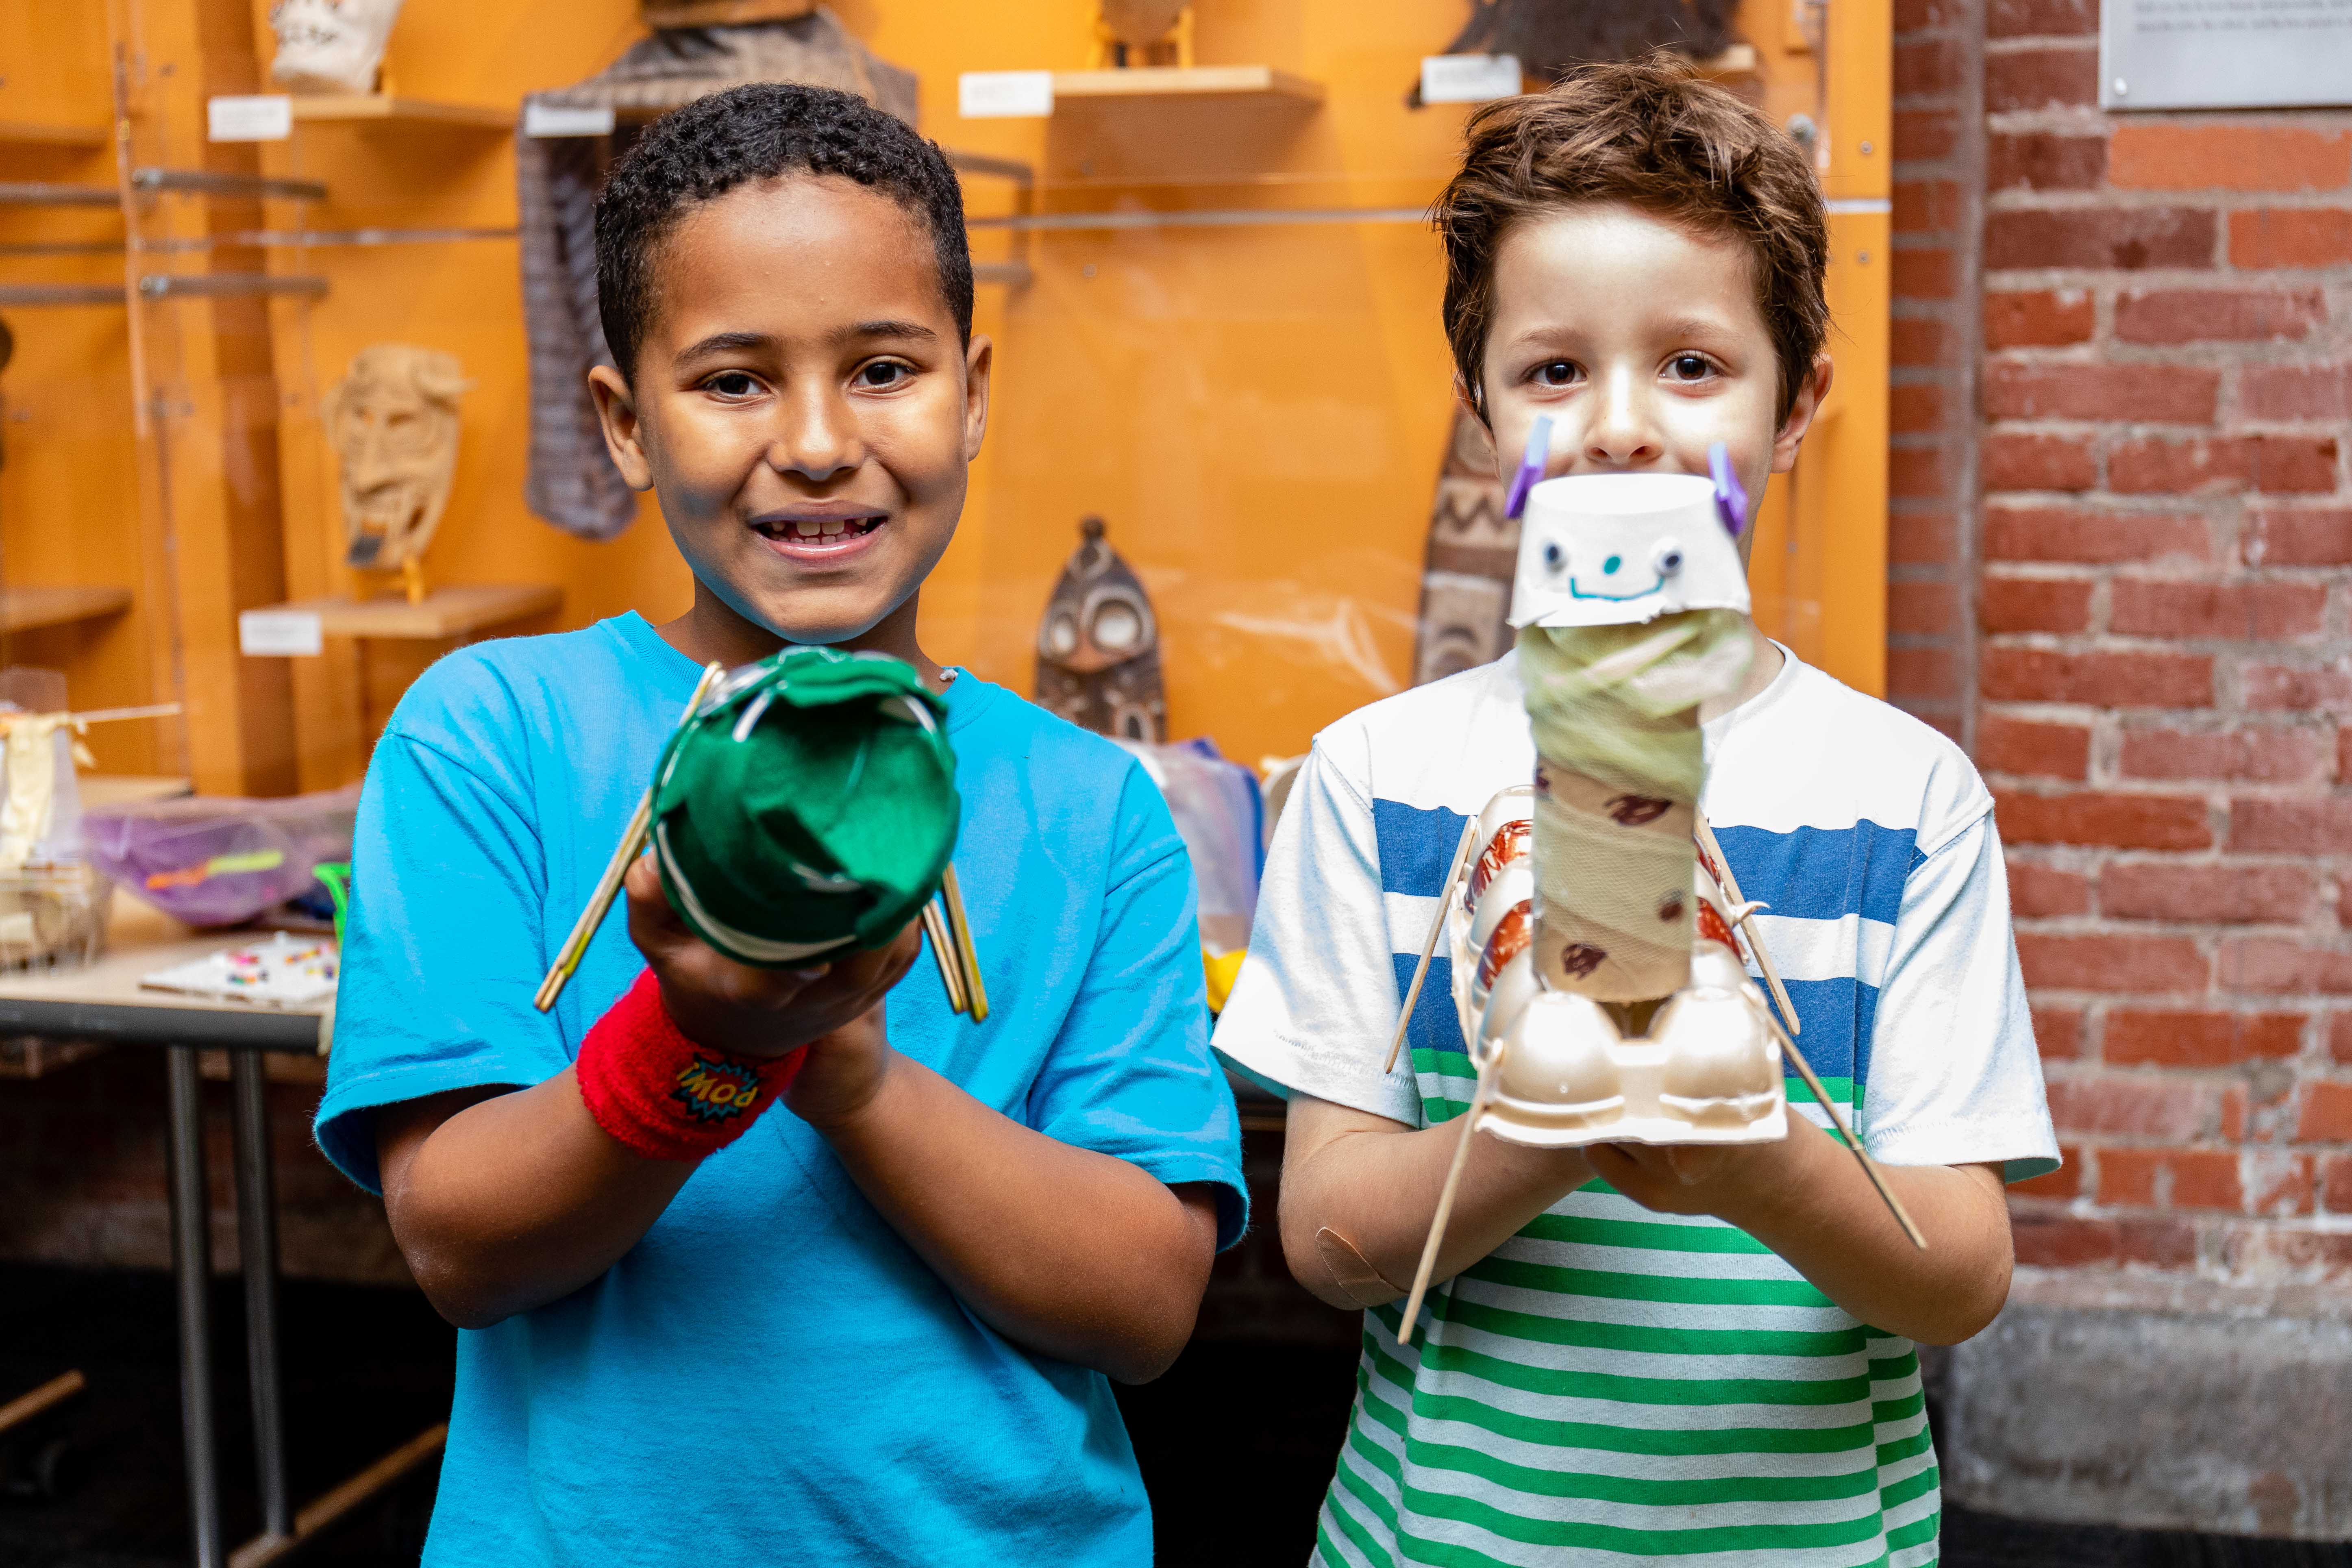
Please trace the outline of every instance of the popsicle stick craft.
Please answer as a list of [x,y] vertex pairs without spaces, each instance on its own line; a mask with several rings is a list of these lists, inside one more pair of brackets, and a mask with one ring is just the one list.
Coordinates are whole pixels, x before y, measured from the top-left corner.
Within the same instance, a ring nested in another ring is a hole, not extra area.
[[792,647],[735,670],[708,669],[656,767],[653,783],[536,999],[541,1012],[551,1006],[608,910],[630,864],[650,847],[669,904],[701,940],[739,963],[767,968],[803,968],[887,944],[911,921],[920,920],[951,1008],[981,1022],[988,1010],[966,912],[950,863],[961,811],[941,704],[911,666],[885,655]]
[[[1455,1007],[1476,1078],[1402,1318],[1402,1338],[1412,1340],[1476,1131],[1532,1147],[1568,1148],[1606,1142],[1689,1147],[1767,1142],[1788,1135],[1783,1062],[1792,1065],[1914,1247],[1927,1245],[1792,1038],[1800,1024],[1755,919],[1696,804],[1706,778],[1697,705],[1738,688],[1749,658],[1745,573],[1734,542],[1746,519],[1746,500],[1719,454],[1716,477],[1609,474],[1540,479],[1549,433],[1540,420],[1511,493],[1526,509],[1512,617],[1537,755],[1534,784],[1500,791],[1465,829],[1403,1005],[1409,1018],[1441,940],[1447,943]],[[1771,996],[1748,977],[1742,940]]]

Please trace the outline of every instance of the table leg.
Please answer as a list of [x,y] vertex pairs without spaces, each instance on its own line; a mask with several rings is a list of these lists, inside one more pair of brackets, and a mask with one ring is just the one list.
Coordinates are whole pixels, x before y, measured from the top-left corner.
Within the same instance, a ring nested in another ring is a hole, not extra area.
[[279,1254],[275,1229],[273,1169],[263,1059],[256,1051],[229,1052],[232,1077],[238,1231],[246,1306],[250,1386],[264,1536],[288,1536],[294,1527],[288,1489],[278,1347],[277,1289]]
[[210,1278],[209,1197],[205,1177],[203,1114],[197,1051],[187,1047],[167,1048],[173,1249],[182,1370],[182,1410],[195,1568],[221,1568],[224,1561],[208,1306]]

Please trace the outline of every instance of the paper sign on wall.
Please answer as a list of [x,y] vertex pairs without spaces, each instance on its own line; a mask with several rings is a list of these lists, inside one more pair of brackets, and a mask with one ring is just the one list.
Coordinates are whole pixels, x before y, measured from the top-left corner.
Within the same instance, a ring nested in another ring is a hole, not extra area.
[[1522,91],[1523,75],[1519,59],[1512,55],[1467,54],[1423,57],[1421,65],[1421,93],[1424,103],[1476,102],[1517,95]]
[[225,142],[282,141],[290,138],[292,126],[290,96],[280,95],[215,96],[206,100],[208,141]]
[[565,138],[611,135],[617,122],[613,106],[570,107],[547,104],[532,100],[525,100],[522,134],[530,138]]
[[243,611],[238,617],[239,650],[246,657],[317,657],[322,652],[322,624],[318,613],[288,609],[266,609]]
[[965,119],[1034,117],[1050,117],[1055,106],[1052,72],[1034,69],[1030,71],[966,72],[959,77],[959,113]]

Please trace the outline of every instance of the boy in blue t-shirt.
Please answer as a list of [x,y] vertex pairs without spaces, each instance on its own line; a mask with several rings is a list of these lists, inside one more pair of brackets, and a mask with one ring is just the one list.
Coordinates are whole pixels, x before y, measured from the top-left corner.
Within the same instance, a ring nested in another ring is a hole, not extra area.
[[[971,335],[972,278],[957,180],[934,145],[849,95],[767,83],[707,98],[656,122],[616,167],[596,211],[600,303],[614,364],[591,373],[611,455],[634,487],[653,489],[697,580],[692,609],[659,628],[631,614],[566,635],[496,642],[443,659],[401,701],[373,757],[358,821],[353,911],[320,1143],[352,1179],[383,1193],[395,1239],[434,1305],[463,1329],[446,1457],[425,1562],[437,1564],[1145,1563],[1150,1510],[1108,1381],[1156,1377],[1188,1339],[1214,1251],[1237,1238],[1245,1211],[1233,1100],[1207,1050],[1191,872],[1159,793],[1127,754],[966,672],[940,668],[916,643],[918,591],[953,533],[988,413],[991,344]],[[628,920],[604,928],[551,1015],[534,1011],[533,992],[596,881],[706,661],[752,661],[792,640],[896,654],[944,695],[963,812],[957,858],[992,1010],[979,1027],[954,1015],[911,930],[893,947],[800,973],[735,966],[686,931],[643,860],[627,878]],[[782,1102],[704,1158],[660,1158],[613,1107],[635,1049],[731,1052],[761,1077],[799,1051]]]

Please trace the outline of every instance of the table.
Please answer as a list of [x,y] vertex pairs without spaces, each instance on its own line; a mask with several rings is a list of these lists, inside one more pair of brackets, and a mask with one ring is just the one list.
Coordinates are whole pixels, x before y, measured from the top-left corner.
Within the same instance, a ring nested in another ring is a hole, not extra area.
[[[322,1052],[331,1026],[331,1003],[284,1009],[139,988],[140,976],[257,939],[262,932],[195,934],[136,900],[117,892],[108,950],[95,963],[68,971],[0,974],[0,1033],[163,1047],[166,1057],[173,1257],[181,1356],[182,1406],[195,1563],[202,1568],[263,1568],[439,1450],[446,1427],[436,1426],[296,1512],[289,1497],[277,1315],[278,1249],[263,1055]],[[237,1226],[242,1262],[262,1532],[225,1557],[211,1363],[210,1240],[199,1052],[225,1050],[230,1062]]]

